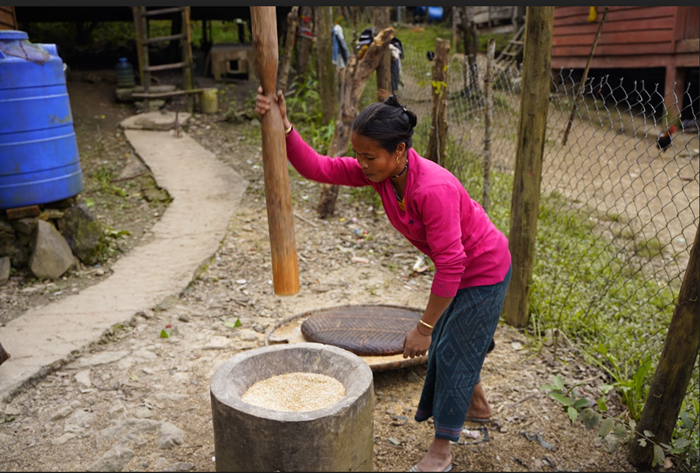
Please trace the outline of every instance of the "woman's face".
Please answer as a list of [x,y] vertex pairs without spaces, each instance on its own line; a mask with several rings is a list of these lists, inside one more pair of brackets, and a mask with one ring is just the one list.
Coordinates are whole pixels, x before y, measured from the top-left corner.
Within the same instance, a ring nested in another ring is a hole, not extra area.
[[365,175],[371,182],[380,182],[393,175],[399,174],[403,169],[405,165],[405,158],[402,157],[397,164],[397,156],[403,156],[405,149],[405,143],[400,143],[395,152],[391,153],[379,145],[378,141],[353,132],[351,136],[352,148],[355,153],[355,156]]

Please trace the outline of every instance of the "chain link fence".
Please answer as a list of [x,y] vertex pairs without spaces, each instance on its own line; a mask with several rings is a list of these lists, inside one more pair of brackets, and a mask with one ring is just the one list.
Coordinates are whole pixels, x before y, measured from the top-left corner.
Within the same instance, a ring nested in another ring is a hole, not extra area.
[[[580,75],[571,69],[553,72],[543,163],[537,244],[537,259],[533,277],[530,325],[535,341],[543,342],[548,329],[558,329],[611,376],[634,418],[638,418],[645,400],[644,396],[660,355],[698,226],[699,200],[699,143],[697,101],[688,87],[681,96],[664,97],[662,85],[626,80],[611,81],[608,76],[588,78],[578,98],[566,142],[564,137],[580,84]],[[482,201],[485,121],[484,78],[487,58],[480,56],[471,68],[461,54],[450,58],[448,85],[448,139],[443,163],[462,181],[470,195],[478,201]],[[492,89],[490,217],[507,236],[520,114],[520,72],[517,67],[495,65]],[[398,97],[420,117],[414,145],[420,153],[425,151],[430,125],[432,63],[424,52],[406,48]],[[682,410],[698,425],[698,367],[697,360]],[[664,150],[657,140],[674,122],[677,130]],[[698,447],[697,427],[682,433]]]

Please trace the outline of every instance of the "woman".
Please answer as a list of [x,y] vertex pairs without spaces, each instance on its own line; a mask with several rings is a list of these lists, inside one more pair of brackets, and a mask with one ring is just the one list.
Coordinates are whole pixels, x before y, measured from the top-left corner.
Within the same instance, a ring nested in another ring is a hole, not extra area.
[[[353,122],[351,140],[356,157],[332,158],[320,155],[307,145],[289,122],[282,93],[278,92],[277,99],[285,130],[288,159],[301,175],[317,182],[358,187],[370,185],[380,195],[386,215],[394,227],[433,261],[436,270],[428,302],[420,322],[406,333],[403,358],[425,355],[429,351],[426,379],[415,417],[418,423],[434,417],[435,437],[428,451],[410,471],[449,471],[451,467],[450,441],[458,441],[465,420],[487,420],[492,413],[480,384],[480,371],[498,322],[511,272],[511,259],[506,238],[493,224],[478,203],[471,199],[457,178],[434,162],[422,158],[411,146],[417,116],[398,103],[396,95],[367,106]],[[259,87],[255,110],[261,118],[270,108],[270,101]]]

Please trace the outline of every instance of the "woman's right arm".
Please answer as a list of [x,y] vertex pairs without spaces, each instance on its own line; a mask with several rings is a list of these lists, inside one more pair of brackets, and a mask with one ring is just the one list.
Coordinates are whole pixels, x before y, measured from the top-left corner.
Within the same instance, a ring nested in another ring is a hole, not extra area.
[[[318,153],[302,139],[294,128],[286,136],[287,155],[290,162],[299,173],[306,178],[317,182],[357,187],[370,185],[370,181],[365,177],[359,165],[355,159],[350,157],[331,158]],[[257,97],[255,110],[261,118],[270,110],[270,99],[261,93],[263,89],[259,88]],[[285,130],[289,129],[291,125],[286,114],[286,107],[283,94],[280,90],[277,95],[277,99]]]

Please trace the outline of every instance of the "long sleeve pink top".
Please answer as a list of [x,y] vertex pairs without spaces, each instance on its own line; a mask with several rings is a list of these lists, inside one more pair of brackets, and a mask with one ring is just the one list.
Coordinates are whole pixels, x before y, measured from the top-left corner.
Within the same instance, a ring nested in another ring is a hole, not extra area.
[[500,283],[510,267],[511,259],[507,239],[495,226],[478,203],[472,200],[459,180],[447,170],[433,162],[418,155],[412,148],[408,150],[408,174],[404,193],[405,211],[400,210],[390,179],[377,183],[367,180],[355,158],[349,157],[332,158],[317,154],[294,129],[286,138],[287,155],[290,162],[301,175],[308,179],[323,183],[358,187],[370,185],[380,195],[386,215],[393,226],[417,248],[433,261],[436,271],[430,292],[442,297],[454,297],[460,288]]

